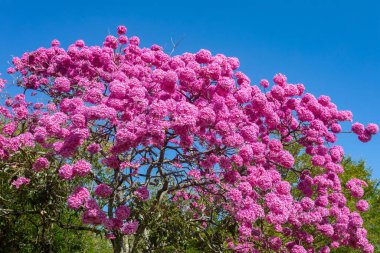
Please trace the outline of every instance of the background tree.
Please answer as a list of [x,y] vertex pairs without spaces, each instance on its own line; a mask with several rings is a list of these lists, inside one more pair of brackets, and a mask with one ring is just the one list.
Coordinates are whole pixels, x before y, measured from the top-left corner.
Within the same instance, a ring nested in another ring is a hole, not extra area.
[[[0,248],[5,252],[109,252],[111,245],[105,240],[101,240],[100,235],[96,236],[86,231],[93,231],[93,229],[83,226],[81,222],[79,213],[67,209],[66,205],[67,193],[71,191],[74,186],[65,184],[62,180],[58,178],[55,170],[49,170],[42,174],[31,173],[30,167],[34,160],[33,153],[25,152],[21,152],[13,156],[5,162],[0,161],[0,187],[1,191],[0,200]],[[28,180],[20,181],[20,175],[28,176]],[[24,182],[24,185],[18,184]]]

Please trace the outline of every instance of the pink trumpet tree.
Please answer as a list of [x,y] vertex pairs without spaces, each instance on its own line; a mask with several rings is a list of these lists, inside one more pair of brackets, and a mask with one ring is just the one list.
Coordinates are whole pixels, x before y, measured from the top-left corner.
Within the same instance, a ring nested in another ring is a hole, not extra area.
[[[83,223],[103,231],[112,241],[115,252],[124,252],[123,237],[133,237],[134,241],[128,250],[133,251],[144,231],[149,230],[146,221],[165,196],[174,202],[190,203],[188,209],[203,227],[210,225],[210,218],[204,202],[219,208],[236,223],[236,234],[226,239],[226,248],[236,252],[329,252],[333,248],[347,246],[359,249],[363,252],[374,252],[373,246],[368,242],[360,213],[368,209],[368,203],[361,199],[365,182],[354,178],[343,186],[337,176],[345,170],[340,163],[344,154],[343,147],[334,144],[342,128],[340,122],[352,121],[352,112],[338,109],[328,96],[317,97],[305,91],[304,84],[289,84],[285,75],[276,73],[272,81],[262,80],[256,86],[239,68],[239,59],[221,54],[212,55],[208,50],[174,56],[168,55],[158,44],[147,48],[139,47],[140,40],[137,36],[127,37],[125,26],[118,26],[117,36],[108,35],[102,46],[88,46],[80,39],[66,49],[60,47],[59,41],[53,40],[50,48],[41,48],[14,58],[8,72],[15,78],[17,86],[24,88],[24,93],[7,98],[1,107],[0,157],[2,161],[10,160],[15,154],[35,149],[39,151],[29,169],[32,174],[20,176],[11,183],[15,188],[28,187],[34,176],[51,170],[62,180],[74,182],[77,186],[67,199],[67,207],[82,212]],[[290,150],[291,145],[299,145],[301,152],[310,156],[313,165],[319,168],[318,172],[295,168],[295,156]],[[368,142],[378,131],[378,125],[354,123],[351,128],[361,142]],[[342,188],[347,188],[358,201],[355,210],[351,210],[346,204]],[[152,206],[145,215],[136,203],[149,202]],[[297,176],[296,183],[287,181],[288,172]],[[45,104],[28,95],[36,96],[50,100]],[[1,79],[0,83],[3,89],[5,81]]]

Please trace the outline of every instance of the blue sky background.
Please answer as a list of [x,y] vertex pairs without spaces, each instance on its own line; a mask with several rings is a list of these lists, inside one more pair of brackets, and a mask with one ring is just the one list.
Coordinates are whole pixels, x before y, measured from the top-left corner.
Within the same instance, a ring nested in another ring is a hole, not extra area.
[[[48,47],[52,39],[57,38],[65,48],[77,39],[84,39],[87,45],[101,44],[106,35],[115,34],[117,25],[123,24],[128,27],[127,36],[136,35],[140,37],[144,47],[155,43],[164,46],[168,53],[171,49],[171,37],[175,41],[183,39],[175,53],[195,52],[202,48],[208,49],[214,53],[220,53],[240,58],[241,68],[255,84],[262,78],[272,79],[273,75],[278,72],[286,74],[290,83],[304,83],[308,91],[317,95],[328,94],[340,109],[350,109],[354,115],[354,121],[359,121],[365,124],[373,122],[380,124],[380,19],[379,15],[380,1],[338,1],[308,0],[266,1],[138,1],[100,1],[96,0],[88,1],[30,1],[0,0],[0,72],[5,73],[12,56],[20,56],[23,52],[33,50],[41,46]],[[357,160],[363,158],[373,170],[374,177],[380,178],[380,138],[376,135],[370,143],[360,143],[354,135],[340,135],[339,144],[343,145],[347,153]],[[347,130],[351,126],[343,125]]]

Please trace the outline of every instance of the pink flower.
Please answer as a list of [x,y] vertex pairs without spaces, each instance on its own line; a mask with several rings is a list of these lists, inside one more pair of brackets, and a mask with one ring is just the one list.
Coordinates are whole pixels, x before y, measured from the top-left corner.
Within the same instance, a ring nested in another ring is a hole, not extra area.
[[134,193],[136,196],[138,198],[143,201],[147,200],[149,197],[149,192],[147,188],[144,186],[142,186],[138,188]]
[[325,157],[324,156],[316,155],[317,156],[313,156],[311,160],[312,164],[315,166],[320,166],[324,165],[325,161]]
[[284,98],[285,94],[285,90],[280,86],[276,85],[277,86],[273,86],[270,92],[271,92],[271,95],[276,99],[280,101],[282,101]]
[[85,44],[83,40],[77,40],[75,43],[76,46],[80,48],[84,47]]
[[212,61],[212,56],[210,51],[203,49],[202,49],[197,53],[196,54],[196,60],[197,62],[202,64],[209,63]]
[[364,191],[362,187],[366,187],[368,186],[367,183],[361,180],[357,179],[350,179],[346,184],[346,188],[350,190],[351,195],[356,198],[360,198],[364,195]]
[[287,151],[281,151],[279,154],[279,161],[280,165],[286,168],[292,168],[295,160],[294,161],[294,157]]
[[74,127],[79,128],[85,128],[86,126],[86,119],[84,115],[80,114],[76,114],[71,117],[71,122]]
[[71,194],[67,201],[68,207],[71,209],[79,209],[85,202],[90,196],[90,194],[87,188],[83,187],[77,187],[75,191]]
[[95,194],[96,195],[102,198],[106,198],[110,196],[112,193],[112,189],[108,186],[105,184],[99,184],[96,188],[94,192]]
[[130,215],[130,211],[129,207],[125,206],[118,206],[115,211],[115,216],[116,214],[117,219],[124,220],[128,219],[128,218]]
[[314,201],[311,199],[307,197],[303,197],[305,198],[302,198],[301,203],[301,205],[304,211],[308,211],[312,209],[314,206]]
[[339,124],[335,123],[333,125],[332,123],[331,130],[333,133],[340,133],[342,130],[342,128]]
[[352,130],[355,134],[360,135],[362,135],[364,133],[365,129],[363,124],[356,122],[353,124],[352,125]]
[[87,151],[92,154],[95,154],[99,152],[100,150],[100,145],[96,143],[94,143],[90,144],[87,148]]
[[196,75],[194,71],[194,70],[184,67],[186,68],[180,68],[177,73],[180,80],[186,81],[187,82],[192,82],[196,80]]
[[267,81],[269,80],[263,79],[260,81],[260,85],[265,88],[268,88],[269,86],[269,82]]
[[367,211],[369,206],[367,202],[368,201],[363,200],[359,200],[356,204],[356,206],[357,210],[361,212],[365,212]]
[[115,97],[116,98],[120,98],[120,99],[124,98],[126,94],[126,90],[125,85],[120,82],[116,80],[112,82],[111,82],[109,86],[109,89],[111,93],[111,95]]
[[121,25],[119,27],[118,25],[117,32],[120,36],[121,35],[125,34],[127,32],[127,28],[125,26]]
[[119,38],[119,43],[123,45],[127,44],[128,42],[128,37],[124,35],[120,35]]
[[343,148],[340,146],[335,146],[331,148],[330,148],[329,152],[333,162],[337,162],[335,163],[341,162],[342,159],[344,154]]
[[368,133],[372,135],[378,134],[376,133],[380,130],[379,129],[378,125],[373,123],[370,123],[366,126],[365,131]]
[[42,157],[38,158],[37,159],[34,163],[33,166],[33,170],[36,172],[38,172],[49,167],[49,162],[46,158]]
[[113,48],[111,49],[116,49],[118,45],[118,39],[115,37],[111,35],[108,35],[106,38],[104,43],[102,44],[106,47]]
[[73,169],[74,174],[79,176],[82,177],[86,176],[87,174],[91,172],[91,164],[86,161],[87,160],[82,159],[80,160],[79,160],[74,164]]
[[60,46],[60,42],[56,39],[55,39],[51,42],[51,46],[54,47],[59,47]]
[[291,252],[292,253],[307,253],[307,252],[303,246],[299,245],[294,245],[291,249],[290,253]]
[[123,234],[130,235],[136,233],[136,232],[138,228],[139,222],[137,221],[130,221],[125,223],[124,223],[121,229],[121,231]]
[[30,179],[23,177],[19,177],[15,180],[13,180],[11,184],[16,188],[19,189],[20,187],[21,186],[25,184],[26,185],[28,185],[30,181]]
[[7,69],[7,73],[10,74],[12,74],[16,72],[16,69],[12,67],[10,67]]
[[176,83],[178,79],[177,74],[173,71],[169,71],[165,73],[163,79],[161,86],[162,89],[167,92],[172,93],[175,91]]
[[82,222],[85,224],[99,225],[103,223],[106,219],[106,215],[105,214],[100,208],[94,199],[89,199],[85,204],[85,210],[82,215]]
[[55,80],[54,85],[55,89],[62,92],[69,92],[70,90],[70,81],[65,77],[57,77]]
[[140,44],[140,39],[136,36],[132,36],[131,38],[130,36],[129,42],[130,40],[130,44],[137,46]]
[[372,137],[372,135],[367,132],[363,132],[365,133],[359,135],[358,138],[360,141],[365,143],[370,141]]
[[193,169],[189,171],[188,174],[190,176],[195,180],[200,180],[201,178],[201,174],[199,170]]
[[276,237],[270,237],[269,240],[269,244],[271,249],[277,251],[281,248],[282,244],[282,242],[280,238]]
[[286,76],[280,73],[279,73],[275,75],[273,79],[274,82],[279,85],[282,86],[286,83],[287,79]]
[[333,226],[329,224],[324,224],[326,225],[319,225],[317,226],[318,232],[319,230],[322,234],[330,237],[331,236],[334,234],[334,230]]
[[73,167],[67,164],[64,165],[60,168],[58,172],[59,172],[59,176],[63,179],[65,180],[69,180],[73,178]]

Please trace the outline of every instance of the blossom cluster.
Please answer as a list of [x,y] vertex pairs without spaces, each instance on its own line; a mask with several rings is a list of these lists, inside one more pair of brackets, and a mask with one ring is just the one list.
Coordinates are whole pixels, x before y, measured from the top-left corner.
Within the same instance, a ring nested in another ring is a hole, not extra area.
[[15,180],[13,180],[11,184],[17,189],[19,189],[22,185],[26,185],[30,183],[30,179],[24,177],[20,177]]
[[[147,48],[140,47],[140,40],[137,36],[127,37],[125,26],[119,26],[117,37],[110,35],[106,37],[103,46],[88,46],[80,39],[66,49],[60,48],[60,41],[54,40],[49,48],[41,48],[13,58],[13,66],[7,72],[19,76],[19,85],[28,90],[45,94],[54,99],[49,103],[28,103],[23,94],[7,99],[5,106],[0,106],[0,113],[7,123],[2,127],[0,159],[6,160],[21,148],[35,146],[63,161],[56,173],[64,180],[83,180],[83,186],[78,187],[67,200],[68,208],[82,210],[83,224],[102,225],[107,229],[109,238],[114,238],[113,232],[132,234],[138,232],[138,221],[133,219],[133,205],[127,201],[147,201],[150,197],[149,183],[153,184],[150,177],[161,178],[166,186],[172,182],[190,182],[197,193],[191,196],[192,209],[199,214],[207,212],[205,206],[197,202],[205,196],[209,202],[223,207],[238,225],[238,237],[229,239],[228,246],[237,252],[254,252],[266,247],[278,252],[328,252],[334,248],[349,246],[365,252],[373,252],[373,247],[366,238],[366,234],[360,214],[348,208],[339,177],[344,170],[341,163],[344,153],[343,147],[335,144],[342,129],[341,122],[352,121],[352,112],[338,109],[328,96],[316,96],[305,92],[304,84],[290,83],[284,74],[276,74],[271,82],[263,78],[257,86],[239,69],[239,59],[204,50],[175,56],[168,55],[158,44]],[[288,149],[294,142],[298,144],[320,173],[295,168],[295,156]],[[358,201],[356,205],[357,211],[364,212],[368,209],[368,203],[361,199],[365,183],[353,178],[345,186]],[[378,126],[372,123],[365,126],[360,123],[353,123],[352,130],[362,142],[368,142],[378,131]],[[39,157],[32,166],[34,173],[41,173],[50,166],[47,158]],[[103,209],[102,199],[114,200],[114,195],[121,198],[107,214]],[[180,191],[182,184],[172,186],[174,199],[190,199],[188,195]],[[298,176],[296,185],[288,183],[285,176],[290,170]],[[269,235],[258,225],[264,222],[279,235]],[[326,244],[316,249],[313,242],[316,236],[325,238]],[[13,135],[20,122],[27,122],[27,131]],[[98,185],[92,189],[84,187],[87,178],[93,179]],[[175,175],[176,170],[183,180],[168,180],[166,175]],[[176,157],[164,152],[168,148],[178,153]],[[301,195],[296,199],[292,194],[292,189],[299,191]],[[111,172],[114,178],[111,183],[105,173]],[[15,187],[23,184],[16,180]]]

